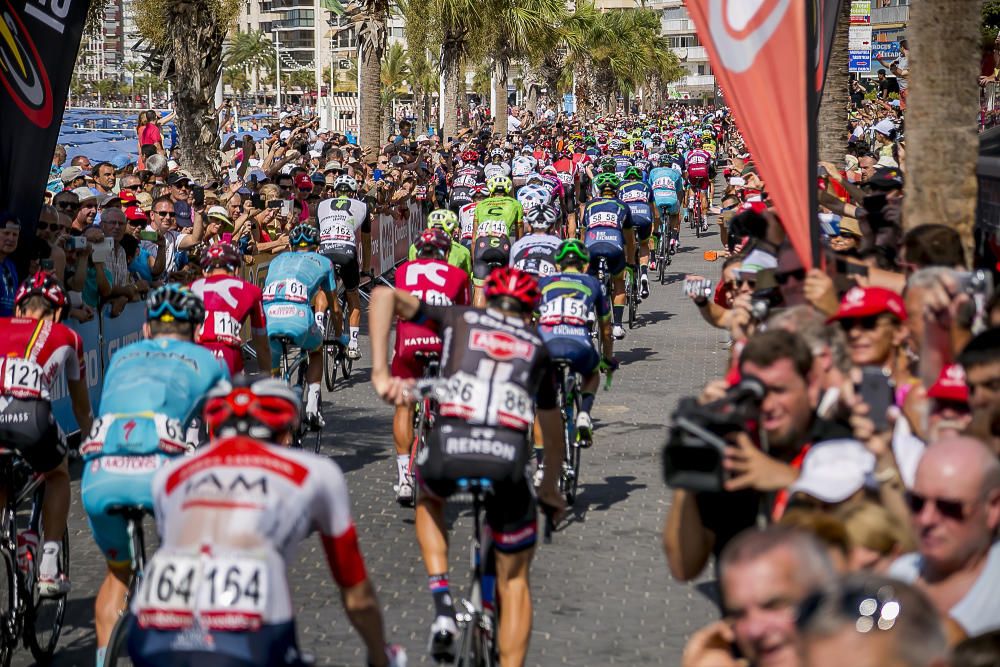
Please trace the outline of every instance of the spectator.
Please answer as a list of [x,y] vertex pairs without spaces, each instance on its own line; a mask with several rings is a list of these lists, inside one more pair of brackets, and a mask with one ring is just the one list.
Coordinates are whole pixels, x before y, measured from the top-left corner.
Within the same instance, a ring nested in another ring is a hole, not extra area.
[[116,183],[115,168],[110,162],[101,162],[96,166],[94,171],[95,181],[95,187],[98,195],[110,195],[114,192]]
[[48,249],[51,264],[46,270],[56,277],[61,282],[65,280],[66,256],[60,243],[68,236],[69,228],[69,220],[67,216],[60,214],[54,206],[44,205],[39,214],[39,221],[36,227],[36,235],[38,239],[45,243]]
[[930,444],[921,459],[910,499],[913,530],[917,539],[917,552],[903,556],[890,567],[889,574],[904,581],[913,583],[927,594],[942,615],[950,615],[969,636],[1000,628],[1000,596],[996,595],[996,588],[1000,582],[1000,548],[995,540],[1000,523],[1000,465],[995,454],[980,441],[966,437],[955,437]]
[[[901,391],[913,381],[908,369],[908,359],[903,352],[903,346],[909,333],[906,327],[907,314],[902,297],[888,289],[876,287],[854,287],[847,291],[836,314],[831,318],[831,322],[837,322],[846,335],[848,352],[852,362],[856,367],[873,366],[879,367]],[[900,398],[896,404],[903,403]]]
[[72,228],[78,232],[82,232],[93,226],[98,211],[97,196],[88,188],[82,187],[72,191],[78,197],[78,208],[75,216],[71,224]]
[[949,663],[950,667],[994,667],[1000,663],[1000,631],[993,631],[979,636],[967,639],[958,644],[954,649]]
[[955,229],[941,224],[926,224],[915,227],[907,232],[903,239],[900,265],[909,273],[923,268],[936,266],[964,270],[967,266],[960,236]]
[[[177,270],[176,257],[177,252],[193,247],[202,241],[204,230],[201,216],[196,216],[196,223],[189,233],[178,231],[176,227],[172,200],[168,195],[157,199],[153,202],[152,213],[148,230],[156,233],[164,238],[164,243],[162,249],[165,253],[164,264],[167,273]],[[150,241],[143,241],[143,245],[150,253],[159,253],[158,245]]]
[[873,500],[867,500],[838,509],[836,515],[842,522],[846,531],[850,548],[847,564],[849,571],[871,571],[877,573],[885,573],[893,561],[903,553],[913,542],[905,528],[900,527],[898,521],[884,507]]
[[895,667],[945,667],[947,652],[945,629],[928,598],[915,588],[878,575],[865,573],[848,575],[829,590],[818,592],[803,603],[797,623],[803,639],[805,664],[811,667],[841,667],[847,659],[854,667],[871,667],[891,665]]
[[20,224],[12,215],[2,212],[0,216],[0,317],[12,317],[14,312],[14,300],[20,283],[16,267],[11,255],[17,250],[20,233]]
[[71,166],[63,170],[60,175],[60,179],[64,188],[70,190],[85,186],[86,182],[85,178],[89,173],[76,166]]
[[127,224],[126,236],[133,238],[137,246],[134,259],[129,261],[129,272],[150,285],[163,274],[166,260],[165,238],[156,232],[155,249],[152,251],[141,243],[143,231],[149,234],[146,230],[149,220],[148,215],[138,206],[130,206],[125,209]]
[[966,345],[958,356],[957,361],[964,369],[969,392],[968,400],[973,421],[991,422],[1000,409],[1000,328],[994,327],[983,332],[974,338]]
[[795,623],[796,605],[814,590],[832,584],[835,574],[825,549],[807,532],[785,526],[774,526],[761,531],[748,530],[731,541],[721,554],[719,586],[723,612],[726,618],[695,632],[685,648],[681,667],[739,667],[748,663],[758,667],[796,667],[802,665],[798,653],[798,635]]

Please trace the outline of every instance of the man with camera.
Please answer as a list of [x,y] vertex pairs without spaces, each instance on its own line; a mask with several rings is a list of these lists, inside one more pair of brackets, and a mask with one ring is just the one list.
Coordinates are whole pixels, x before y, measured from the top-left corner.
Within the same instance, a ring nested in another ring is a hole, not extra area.
[[[711,555],[718,555],[727,542],[744,529],[780,518],[788,501],[787,488],[797,479],[800,466],[809,448],[819,441],[850,436],[849,430],[815,417],[822,384],[813,369],[813,359],[808,343],[799,335],[782,330],[771,330],[752,336],[741,354],[738,370],[741,380],[727,390],[712,382],[698,401],[682,401],[674,418],[674,426],[664,453],[667,481],[675,490],[663,533],[663,542],[672,576],[684,582],[700,575]],[[757,441],[751,434],[757,429]]]

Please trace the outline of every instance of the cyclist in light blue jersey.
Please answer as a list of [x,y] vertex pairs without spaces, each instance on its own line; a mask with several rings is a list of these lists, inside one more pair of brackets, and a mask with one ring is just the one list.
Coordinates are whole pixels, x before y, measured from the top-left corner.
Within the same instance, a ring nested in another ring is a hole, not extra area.
[[320,411],[320,384],[322,377],[322,346],[324,339],[326,310],[335,300],[336,281],[332,262],[329,258],[316,252],[320,237],[318,229],[308,224],[301,224],[290,230],[289,241],[292,251],[280,254],[270,263],[263,291],[267,330],[272,352],[272,374],[276,373],[280,365],[283,352],[282,340],[289,340],[292,345],[308,352],[308,366],[306,372],[306,420],[314,428],[322,426]]
[[[671,233],[669,241],[669,253],[675,253],[679,237],[681,200],[685,187],[682,174],[676,163],[676,156],[662,155],[659,166],[650,172],[650,184],[653,190],[654,204],[662,217],[665,213],[669,220]],[[664,238],[660,242],[668,242]]]
[[195,331],[206,315],[201,299],[186,288],[172,283],[153,291],[147,299],[146,339],[126,346],[115,353],[106,372],[98,417],[80,449],[85,463],[81,483],[82,502],[94,537],[107,562],[107,572],[94,604],[97,639],[97,665],[102,665],[109,638],[125,599],[130,571],[129,537],[124,517],[106,513],[114,505],[143,506],[153,511],[151,480],[158,469],[167,461],[187,451],[186,426],[198,412],[209,390],[228,380],[228,369],[208,349],[193,342]]

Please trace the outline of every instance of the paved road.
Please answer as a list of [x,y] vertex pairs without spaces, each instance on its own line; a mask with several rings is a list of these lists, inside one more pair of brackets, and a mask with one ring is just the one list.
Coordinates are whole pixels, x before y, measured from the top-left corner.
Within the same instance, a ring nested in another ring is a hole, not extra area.
[[[692,230],[683,229],[681,253],[674,259],[666,286],[654,285],[651,297],[641,305],[638,326],[615,347],[622,364],[610,392],[600,392],[594,414],[597,425],[595,446],[584,454],[580,494],[569,520],[549,545],[539,546],[532,569],[535,617],[529,665],[676,665],[689,634],[713,617],[713,605],[699,589],[671,581],[660,546],[660,528],[671,498],[662,482],[660,456],[666,422],[678,397],[694,391],[721,370],[726,353],[720,333],[706,326],[680,290],[683,273],[707,271],[714,279],[720,267],[704,262],[701,250],[717,247],[718,236],[696,239]],[[377,588],[390,638],[407,646],[413,664],[431,664],[424,654],[432,607],[414,535],[412,511],[397,508],[391,486],[395,476],[391,437],[391,409],[377,401],[368,381],[368,361],[362,360],[349,383],[326,397],[324,453],[333,457],[346,473],[369,572]],[[302,647],[316,654],[318,665],[364,665],[361,643],[348,624],[315,537],[304,544],[291,576]],[[79,499],[79,481],[75,481],[71,525],[73,590],[57,665],[93,665],[92,604],[104,566],[90,536]],[[467,514],[454,520],[452,567],[464,564],[470,526]],[[456,589],[465,578],[457,567],[452,578]],[[27,654],[20,654],[14,664],[31,664]]]

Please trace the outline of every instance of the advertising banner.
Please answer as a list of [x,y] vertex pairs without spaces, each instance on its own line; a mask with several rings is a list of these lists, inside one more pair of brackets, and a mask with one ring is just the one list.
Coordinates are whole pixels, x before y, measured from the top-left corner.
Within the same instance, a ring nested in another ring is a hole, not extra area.
[[[84,323],[69,320],[64,323],[81,336],[83,346],[88,389],[93,413],[97,414],[103,382],[103,365],[101,355],[100,332],[100,321],[96,318]],[[73,413],[65,375],[61,373],[52,386],[52,402],[53,412],[58,423],[65,433],[73,433],[79,429]]]

